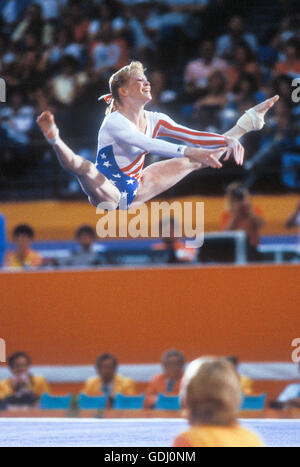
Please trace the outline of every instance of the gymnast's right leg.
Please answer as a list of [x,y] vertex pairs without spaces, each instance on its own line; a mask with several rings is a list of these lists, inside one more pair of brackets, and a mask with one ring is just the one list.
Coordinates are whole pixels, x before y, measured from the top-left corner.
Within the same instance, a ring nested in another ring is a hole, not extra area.
[[105,202],[112,206],[107,210],[115,210],[119,205],[121,195],[118,189],[103,176],[96,168],[94,164],[75,154],[61,139],[56,125],[52,113],[47,111],[38,117],[37,121],[47,141],[53,146],[61,166],[67,171],[76,177],[82,189],[87,196],[91,204],[96,207],[101,203]]

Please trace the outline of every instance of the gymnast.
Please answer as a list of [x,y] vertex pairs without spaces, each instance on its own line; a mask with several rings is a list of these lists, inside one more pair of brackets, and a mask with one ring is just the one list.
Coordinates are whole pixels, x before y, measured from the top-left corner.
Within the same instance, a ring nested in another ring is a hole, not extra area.
[[[157,112],[151,112],[144,109],[145,105],[151,101],[151,86],[145,75],[143,65],[139,62],[132,62],[111,76],[109,81],[110,93],[100,97],[108,104],[106,115],[99,131],[97,156],[95,164],[74,153],[61,139],[52,112],[46,111],[40,115],[37,121],[47,141],[52,145],[63,168],[76,177],[89,201],[94,207],[104,202],[107,210],[135,208],[170,188],[194,170],[209,167],[217,169],[222,167],[221,158],[225,153],[224,161],[227,161],[232,153],[237,164],[242,166],[244,158],[244,149],[239,140],[246,132],[263,129],[265,113],[276,103],[280,96],[275,96],[247,111],[238,121],[236,125],[224,135],[208,132],[192,130],[176,123],[167,115]],[[151,165],[144,169],[145,158],[149,152],[169,159]],[[160,137],[171,138],[187,144],[176,144],[155,138]]]

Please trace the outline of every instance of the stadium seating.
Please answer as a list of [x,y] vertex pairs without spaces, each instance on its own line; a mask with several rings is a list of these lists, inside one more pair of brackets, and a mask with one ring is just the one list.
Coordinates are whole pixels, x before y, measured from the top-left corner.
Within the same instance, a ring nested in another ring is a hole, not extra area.
[[241,410],[264,410],[266,402],[267,395],[265,394],[261,394],[263,395],[253,396],[244,396],[241,406]]
[[167,396],[163,394],[159,394],[158,397],[157,401],[155,405],[155,409],[160,410],[179,410],[180,408],[180,398],[177,396]]
[[114,401],[113,408],[119,410],[139,410],[143,409],[145,396],[144,395],[138,396],[126,396],[121,394],[117,394]]
[[73,396],[70,394],[66,396],[52,396],[48,394],[43,394],[40,401],[40,408],[44,410],[69,410],[71,407],[72,400]]
[[84,410],[101,410],[106,408],[107,401],[107,397],[102,396],[96,397],[88,396],[84,394],[80,394],[78,400],[78,405],[79,409]]

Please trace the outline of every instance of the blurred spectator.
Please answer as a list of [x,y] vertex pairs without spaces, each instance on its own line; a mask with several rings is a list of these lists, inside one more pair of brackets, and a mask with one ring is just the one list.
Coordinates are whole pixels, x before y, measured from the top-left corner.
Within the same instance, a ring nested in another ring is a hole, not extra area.
[[227,65],[225,61],[216,56],[215,51],[215,46],[214,42],[210,40],[206,40],[206,41],[202,43],[199,49],[199,58],[188,63],[184,75],[184,79],[186,86],[189,90],[199,89],[205,89],[208,84],[208,78],[210,74],[214,71],[218,70],[224,72],[227,70]]
[[[278,402],[280,403],[283,408],[300,408],[300,381],[299,383],[291,384],[285,388],[278,398]],[[300,376],[300,362],[298,365],[299,373]]]
[[285,42],[292,38],[296,37],[300,38],[300,16],[299,14],[295,14],[292,16],[285,17],[282,23],[280,33],[280,37],[281,41]]
[[43,377],[32,375],[30,370],[31,360],[27,354],[23,352],[17,352],[10,356],[8,360],[8,366],[12,374],[11,378],[1,381],[0,382],[0,398],[6,408],[29,407],[27,408],[36,406],[42,394],[46,393],[50,394],[50,388],[46,381]]
[[162,237],[162,241],[154,245],[153,249],[156,251],[163,251],[168,252],[168,263],[185,263],[196,262],[198,253],[197,249],[193,248],[187,248],[184,240],[177,237],[178,226],[173,218],[172,219],[160,222],[160,234]]
[[133,38],[133,52],[137,57],[140,53],[140,52],[146,49],[154,50],[155,46],[153,38],[152,38],[149,30],[147,29],[146,24],[149,19],[151,11],[151,2],[148,0],[136,0],[133,8],[127,11],[128,18],[130,30]]
[[10,97],[10,105],[0,106],[0,127],[6,132],[8,139],[17,144],[29,144],[30,140],[30,132],[33,128],[34,124],[34,108],[24,102],[23,96],[21,92],[15,91]]
[[228,186],[226,191],[227,209],[222,213],[221,220],[221,229],[227,231],[242,230],[246,232],[248,243],[248,259],[251,261],[255,261],[259,259],[259,255],[257,251],[257,247],[260,239],[260,230],[264,223],[261,209],[257,206],[252,205],[249,192],[242,184],[235,182]]
[[108,74],[128,64],[128,60],[129,56],[126,42],[115,32],[112,29],[110,22],[107,22],[102,25],[101,29],[91,47],[90,51],[93,65],[93,69],[98,75],[105,74],[109,78]]
[[4,23],[10,26],[12,26],[19,20],[21,16],[26,10],[30,2],[30,0],[0,0],[0,10],[2,19]]
[[246,74],[250,75],[254,80],[258,89],[261,85],[262,79],[261,70],[255,54],[249,45],[245,42],[242,42],[237,45],[233,56],[232,63],[228,70],[229,82],[229,87],[231,88],[235,85],[239,85],[242,76]]
[[198,100],[195,105],[195,118],[197,122],[197,127],[205,129],[212,129],[219,130],[222,125],[220,119],[222,115],[222,111],[228,102],[227,85],[226,78],[222,72],[218,71],[213,71],[208,78],[208,88],[206,96]]
[[245,31],[245,24],[243,18],[237,15],[230,18],[228,25],[228,32],[217,40],[217,52],[218,56],[230,59],[234,56],[237,46],[242,42],[246,42],[253,51],[256,52],[258,47],[257,40],[255,36]]
[[125,395],[134,395],[136,392],[135,383],[132,379],[121,376],[122,375],[117,374],[118,362],[115,356],[107,353],[99,356],[96,362],[96,370],[99,376],[90,378],[85,384],[83,391],[83,393],[89,396],[108,396],[108,407],[111,407],[113,402],[114,396],[119,393]]
[[61,69],[61,73],[52,79],[50,83],[50,87],[52,94],[53,98],[60,104],[69,105],[73,103],[75,99],[79,96],[87,82],[87,74],[84,72],[78,72],[77,67],[77,61],[71,56],[65,56],[62,60]]
[[163,108],[173,103],[176,98],[176,91],[166,88],[167,84],[167,79],[166,75],[162,72],[158,70],[153,70],[150,75],[149,80],[151,84],[151,92],[152,98],[151,103],[147,105],[147,109],[154,111],[162,111]]
[[87,267],[90,266],[94,266],[98,264],[97,253],[94,247],[96,237],[95,230],[91,227],[87,225],[82,225],[76,232],[75,237],[78,243],[77,247],[72,251],[71,256],[67,261],[67,265],[72,266],[83,266]]
[[78,54],[74,57],[74,51],[72,47],[72,36],[69,30],[61,28],[57,30],[53,41],[49,47],[45,51],[45,59],[50,62],[48,63],[52,66],[59,64],[62,59],[64,55],[71,56],[78,59]]
[[[239,374],[240,378],[241,390],[244,395],[253,395],[254,393],[254,383],[252,379],[246,376]],[[230,356],[225,358],[229,361],[235,366],[237,372],[239,373],[238,370],[239,364],[239,360],[237,356]]]
[[24,35],[29,32],[37,36],[40,42],[42,42],[43,38],[45,24],[42,17],[42,10],[40,5],[36,4],[31,4],[28,8],[25,16],[22,20],[17,26],[15,30],[12,35],[12,41],[17,42],[24,38]]
[[238,417],[241,400],[240,382],[234,366],[224,359],[209,357],[193,361],[186,370],[183,380],[181,393],[184,406],[188,412],[189,429],[177,437],[174,442],[173,447],[263,447],[262,441],[255,434],[241,426],[238,421]]
[[5,260],[5,267],[15,269],[29,269],[38,267],[42,265],[42,259],[40,255],[35,251],[31,247],[31,243],[34,239],[34,230],[28,225],[23,224],[16,227],[13,232],[13,240],[16,247],[16,251],[11,251],[7,253]]
[[61,12],[62,12],[62,8],[66,6],[69,0],[33,0],[33,3],[39,4],[42,10],[42,15],[44,20],[48,21],[53,20],[58,20]]
[[300,39],[295,38],[291,38],[285,43],[284,48],[284,59],[276,64],[274,71],[275,75],[279,75],[283,74],[288,75],[292,77],[300,77]]
[[152,379],[147,388],[146,391],[145,408],[154,408],[157,400],[158,394],[164,394],[170,396],[178,396],[179,394],[180,386],[183,375],[185,362],[184,355],[180,352],[176,350],[170,350],[163,355],[162,360],[163,373],[157,375]]

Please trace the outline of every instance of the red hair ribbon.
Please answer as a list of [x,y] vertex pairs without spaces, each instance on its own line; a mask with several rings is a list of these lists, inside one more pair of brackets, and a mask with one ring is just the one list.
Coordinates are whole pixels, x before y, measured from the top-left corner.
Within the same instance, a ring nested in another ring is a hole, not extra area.
[[109,104],[107,105],[111,104],[113,98],[112,94],[104,94],[106,95],[101,95],[103,96],[99,97],[98,101],[99,101],[103,99],[105,100],[106,104]]

